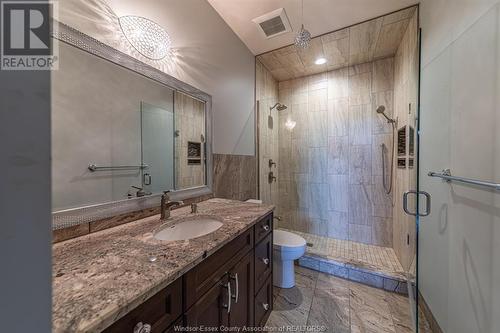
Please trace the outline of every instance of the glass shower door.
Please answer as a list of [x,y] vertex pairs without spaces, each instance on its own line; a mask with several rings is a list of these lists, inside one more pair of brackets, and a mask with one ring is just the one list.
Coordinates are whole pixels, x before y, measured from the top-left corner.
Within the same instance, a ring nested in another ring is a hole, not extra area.
[[142,178],[142,185],[144,190],[151,193],[162,193],[162,191],[170,190],[174,189],[174,114],[173,110],[169,110],[143,102],[141,103],[142,151],[142,163],[148,166],[143,171]]
[[431,35],[445,24],[434,26],[427,21],[430,31],[423,30],[425,45],[422,63],[420,133],[420,158],[418,188],[432,194],[432,210],[430,216],[419,216],[419,247],[418,284],[420,293],[419,304],[432,326],[439,326],[443,332],[464,333],[476,332],[487,333],[500,332],[500,193],[489,187],[468,184],[458,181],[447,182],[439,177],[430,176],[429,172],[442,173],[447,168],[453,176],[481,180],[496,183],[500,182],[500,142],[499,138],[500,114],[500,3],[482,6],[479,2],[460,2],[454,3],[453,14],[446,18],[450,33],[439,36]]

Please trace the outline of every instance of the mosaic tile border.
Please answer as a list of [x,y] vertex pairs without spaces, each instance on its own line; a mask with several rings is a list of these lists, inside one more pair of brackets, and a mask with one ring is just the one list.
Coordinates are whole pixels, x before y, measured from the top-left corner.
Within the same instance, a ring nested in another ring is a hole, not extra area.
[[[89,222],[84,222],[76,225],[53,230],[52,235],[52,242],[55,243],[85,235],[103,230],[141,219],[151,216],[156,215],[160,213],[160,208],[158,204],[153,207],[126,213],[121,213]],[[211,194],[185,199],[183,205],[176,207],[171,208],[176,209],[192,204],[190,203],[198,203],[213,198],[213,194]]]

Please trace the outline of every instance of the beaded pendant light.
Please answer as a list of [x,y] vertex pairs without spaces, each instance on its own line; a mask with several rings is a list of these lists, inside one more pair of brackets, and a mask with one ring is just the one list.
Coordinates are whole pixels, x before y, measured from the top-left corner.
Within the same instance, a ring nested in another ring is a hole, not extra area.
[[119,18],[119,24],[125,36],[131,45],[141,54],[147,58],[154,60],[160,60],[166,57],[169,53],[171,44],[171,40],[169,34],[158,24],[148,19],[142,17],[128,15],[130,16],[123,16]]
[[302,12],[301,17],[302,23],[300,31],[298,33],[295,38],[295,46],[300,48],[305,49],[309,46],[311,39],[311,35],[309,31],[305,29],[304,30],[303,17],[303,13],[304,1],[302,0]]

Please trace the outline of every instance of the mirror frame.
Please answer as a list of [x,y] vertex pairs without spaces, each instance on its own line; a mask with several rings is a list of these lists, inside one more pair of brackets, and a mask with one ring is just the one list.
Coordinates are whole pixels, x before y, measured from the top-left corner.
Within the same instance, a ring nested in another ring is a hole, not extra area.
[[[205,154],[206,184],[202,186],[177,190],[172,190],[170,196],[172,200],[181,200],[213,194],[213,181],[212,130],[213,126],[212,105],[212,96],[158,69],[93,38],[63,23],[53,20],[53,31],[50,36],[57,41],[64,43],[132,71],[168,87],[175,91],[179,91],[199,100],[205,102],[206,150]],[[155,194],[145,197],[126,199],[52,212],[52,229],[57,230],[112,217],[117,215],[130,213],[159,206],[162,194]]]

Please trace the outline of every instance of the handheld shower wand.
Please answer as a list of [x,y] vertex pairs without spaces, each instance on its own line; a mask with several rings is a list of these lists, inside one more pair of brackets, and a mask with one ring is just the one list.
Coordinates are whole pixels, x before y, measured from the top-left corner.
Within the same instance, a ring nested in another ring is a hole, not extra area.
[[376,112],[380,114],[386,118],[388,123],[395,124],[396,122],[397,121],[387,116],[385,112],[386,109],[385,106],[381,105],[376,110]]
[[[387,194],[390,194],[392,190],[392,182],[394,163],[394,147],[392,147],[391,162],[390,170],[391,174],[389,180],[389,187],[386,183],[385,166],[385,152],[388,148],[383,142],[381,145],[382,170],[383,178],[383,186]],[[393,119],[387,116],[385,112],[386,110],[385,106],[381,105],[376,109],[376,113],[380,114],[386,118],[388,123],[391,124],[392,130],[392,144],[394,145],[395,134],[396,120]]]

